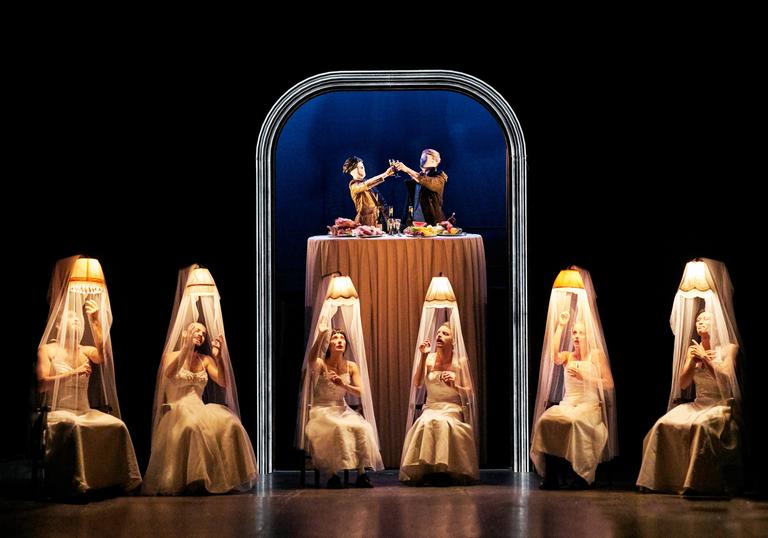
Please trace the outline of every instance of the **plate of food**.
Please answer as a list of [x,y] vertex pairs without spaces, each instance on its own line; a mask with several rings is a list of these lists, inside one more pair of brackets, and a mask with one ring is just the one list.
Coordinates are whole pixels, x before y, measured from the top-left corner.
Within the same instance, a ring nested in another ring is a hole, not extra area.
[[438,236],[445,237],[445,236],[452,237],[464,235],[466,235],[461,228],[456,227],[452,227],[450,230],[446,229],[442,230],[438,235]]
[[439,222],[436,226],[436,228],[439,228],[438,236],[448,236],[450,237],[464,235],[463,229],[454,225],[455,221],[455,212],[450,218],[444,221]]
[[328,234],[334,237],[355,237],[354,230],[358,228],[359,224],[350,219],[340,217],[336,219],[333,226],[327,226],[328,230]]
[[408,237],[413,237],[428,238],[437,236],[439,231],[430,225],[424,226],[411,226],[404,228],[403,234]]
[[360,238],[369,238],[380,237],[385,236],[383,232],[379,227],[364,225],[356,227],[352,232],[352,236]]

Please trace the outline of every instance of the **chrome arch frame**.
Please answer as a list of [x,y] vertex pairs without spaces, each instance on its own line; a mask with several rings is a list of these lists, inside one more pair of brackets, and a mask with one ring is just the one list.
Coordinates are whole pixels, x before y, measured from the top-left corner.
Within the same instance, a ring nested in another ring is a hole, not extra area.
[[254,444],[260,470],[264,473],[272,473],[272,374],[273,294],[274,252],[272,248],[274,185],[275,178],[274,153],[282,127],[294,111],[307,101],[321,94],[333,91],[375,90],[444,90],[462,93],[484,105],[498,119],[507,143],[506,190],[507,247],[510,262],[508,274],[509,295],[508,300],[509,317],[512,327],[508,349],[511,356],[511,459],[510,466],[514,472],[530,471],[529,448],[529,368],[527,304],[527,167],[525,143],[520,123],[507,101],[491,86],[468,74],[447,70],[387,70],[383,71],[343,71],[322,73],[308,78],[297,84],[280,97],[268,113],[260,129],[256,149],[255,244],[256,286],[256,319],[257,401],[257,432]]

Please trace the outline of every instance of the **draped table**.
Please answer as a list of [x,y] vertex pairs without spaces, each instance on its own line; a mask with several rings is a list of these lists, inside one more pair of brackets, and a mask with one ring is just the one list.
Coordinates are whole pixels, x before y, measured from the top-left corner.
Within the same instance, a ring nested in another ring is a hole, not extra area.
[[306,267],[305,306],[311,313],[317,289],[324,275],[337,271],[350,277],[359,295],[362,325],[373,399],[384,462],[387,467],[398,467],[405,434],[411,371],[423,303],[432,277],[441,273],[449,278],[456,295],[467,352],[476,389],[479,412],[481,454],[486,431],[484,427],[485,311],[487,300],[486,267],[483,241],[480,235],[466,234],[461,236],[424,238],[401,236],[386,236],[371,238],[316,236],[308,237]]

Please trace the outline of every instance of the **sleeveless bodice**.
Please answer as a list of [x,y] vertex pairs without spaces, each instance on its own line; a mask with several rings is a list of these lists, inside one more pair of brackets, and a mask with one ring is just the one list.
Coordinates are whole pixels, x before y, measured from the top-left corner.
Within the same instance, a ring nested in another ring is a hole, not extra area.
[[198,398],[202,399],[202,395],[208,380],[208,375],[206,369],[196,372],[192,372],[184,366],[182,366],[168,384],[167,389],[168,399],[170,403],[174,402],[188,395],[193,394]]
[[[77,411],[86,411],[90,409],[88,397],[88,390],[89,376],[85,375],[72,375],[59,379],[57,387],[56,402],[53,402],[55,408],[62,408]],[[68,360],[56,357],[51,361],[55,375],[70,373],[76,370]]]
[[[561,403],[575,405],[591,401],[597,401],[598,397],[595,385],[568,374],[565,370],[564,375],[565,392]],[[583,376],[594,378],[597,376],[597,370],[592,362],[588,360],[578,360],[570,359],[564,368],[573,367],[579,370]]]
[[427,397],[426,404],[441,402],[455,403],[461,405],[461,401],[458,390],[454,387],[448,385],[440,380],[440,376],[444,371],[434,370],[428,373],[426,377],[426,383]]
[[[338,386],[331,382],[327,375],[323,370],[319,375],[314,387],[313,399],[314,405],[345,405],[345,398],[346,390],[342,387]],[[350,384],[350,375],[348,372],[340,375],[345,384]]]
[[[695,386],[697,402],[710,401],[719,401],[730,396],[730,394],[722,394],[721,389],[718,385],[717,380],[707,368],[703,366],[695,367],[693,380]],[[715,358],[712,363],[714,369],[722,368],[724,364],[721,357],[720,347],[717,347]]]

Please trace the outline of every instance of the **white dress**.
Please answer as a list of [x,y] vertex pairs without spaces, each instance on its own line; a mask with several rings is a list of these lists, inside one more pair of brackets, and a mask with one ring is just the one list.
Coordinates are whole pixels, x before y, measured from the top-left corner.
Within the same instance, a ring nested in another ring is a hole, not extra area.
[[446,384],[439,379],[443,371],[432,370],[425,377],[427,396],[421,416],[416,420],[407,433],[404,444],[399,477],[401,481],[421,481],[425,475],[435,473],[448,473],[455,481],[470,482],[479,478],[479,470],[474,433],[470,424],[464,422],[460,396],[457,389]]
[[[361,415],[350,408],[344,398],[346,391],[330,381],[324,371],[315,378],[313,392],[313,401],[305,431],[312,460],[315,467],[325,473],[334,473],[339,470],[364,468],[383,469],[383,463],[371,424]],[[340,375],[345,384],[350,384],[350,373],[345,373]]]
[[[608,430],[603,421],[599,398],[595,388],[585,387],[584,381],[566,373],[564,377],[565,385],[565,394],[559,404],[551,407],[543,413],[534,427],[531,456],[538,474],[544,475],[545,454],[563,458],[570,462],[574,472],[590,484],[594,482],[596,469],[602,458],[608,438]],[[582,371],[583,375],[594,378],[597,374],[597,370],[591,361],[571,359],[568,364]]]
[[151,495],[172,495],[203,488],[210,493],[224,493],[235,490],[250,490],[258,474],[257,465],[251,442],[238,417],[223,405],[203,402],[202,394],[208,381],[206,369],[194,373],[182,366],[178,372],[169,382],[166,395],[169,403],[163,405],[164,413],[155,429],[152,441],[152,451],[144,482],[143,493]]
[[[87,396],[89,376],[75,375],[64,378],[60,381],[57,409],[48,413],[46,437],[46,465],[45,469],[46,485],[52,493],[77,494],[104,488],[118,487],[128,492],[141,485],[141,476],[130,435],[124,422],[118,418],[90,407]],[[52,361],[53,373],[59,375],[74,371],[67,361],[55,357]]]
[[[733,410],[730,404],[722,399],[716,380],[705,367],[697,367],[694,372],[696,398],[694,402],[676,406],[657,421],[644,439],[642,464],[636,484],[651,490],[671,492],[681,494],[688,490],[703,493],[721,493],[737,490],[741,484],[740,449],[738,426],[732,416]],[[716,368],[721,361],[718,347],[716,359],[712,363]]]

